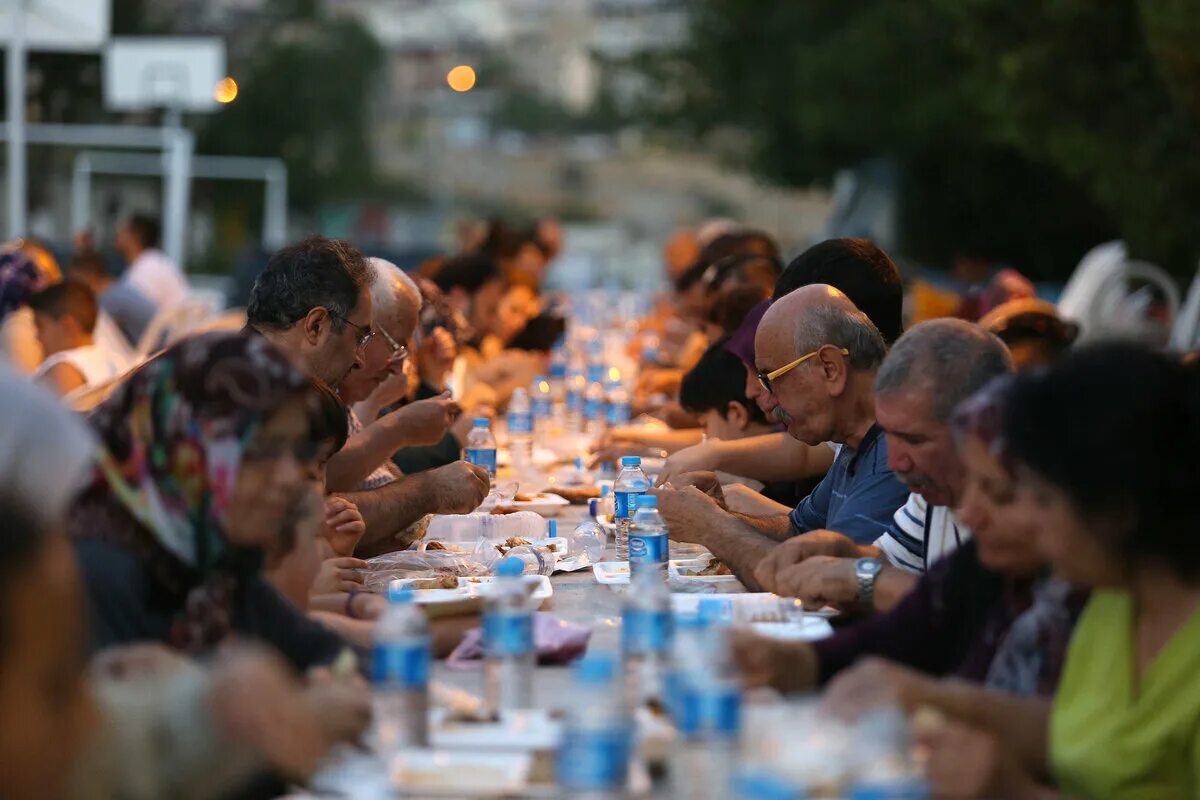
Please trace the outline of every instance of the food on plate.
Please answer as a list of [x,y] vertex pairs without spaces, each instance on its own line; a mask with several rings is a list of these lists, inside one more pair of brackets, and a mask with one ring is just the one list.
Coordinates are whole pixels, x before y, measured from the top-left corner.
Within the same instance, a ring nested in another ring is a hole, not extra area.
[[409,586],[415,590],[458,589],[458,577],[449,575],[443,575],[437,577],[416,579],[409,582]]
[[502,543],[495,545],[496,548],[501,555],[505,555],[510,550],[515,547],[532,544],[531,542],[523,538],[514,536],[507,539]]
[[448,549],[444,543],[439,541],[431,541],[425,544],[425,551],[444,551]]
[[514,502],[535,502],[542,495],[539,493],[535,494],[518,492],[514,497]]
[[733,574],[729,567],[716,558],[712,558],[707,566],[703,569],[692,574],[698,576],[724,576]]
[[602,495],[600,487],[596,485],[568,486],[563,485],[550,488],[543,491],[552,491],[565,499],[572,505],[585,505],[591,498],[598,498]]

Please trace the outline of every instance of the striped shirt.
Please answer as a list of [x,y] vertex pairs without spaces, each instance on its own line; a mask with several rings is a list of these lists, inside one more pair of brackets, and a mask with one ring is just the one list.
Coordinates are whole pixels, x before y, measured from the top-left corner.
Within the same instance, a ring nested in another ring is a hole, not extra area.
[[[390,461],[386,461],[371,472],[358,488],[362,491],[366,491],[376,489],[393,482],[398,478],[397,474],[398,470]],[[353,436],[363,431],[364,425],[352,409],[347,408],[349,435]]]
[[971,531],[964,525],[957,521],[951,508],[944,506],[928,506],[923,496],[916,493],[910,493],[906,502],[895,514],[887,532],[874,541],[874,545],[882,550],[889,562],[896,567],[915,574],[924,574],[928,567],[953,551],[971,537]]

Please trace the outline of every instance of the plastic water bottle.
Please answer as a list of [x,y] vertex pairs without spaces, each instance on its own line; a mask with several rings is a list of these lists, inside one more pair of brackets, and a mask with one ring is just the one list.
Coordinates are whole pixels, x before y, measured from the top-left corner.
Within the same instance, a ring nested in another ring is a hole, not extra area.
[[607,395],[607,422],[610,427],[614,427],[626,425],[630,422],[632,415],[631,399],[629,393],[619,380],[609,381]]
[[599,798],[616,798],[624,795],[632,749],[633,727],[623,702],[614,702],[614,697],[620,690],[616,659],[608,653],[589,653],[574,668],[574,682],[556,762],[556,777],[558,786],[572,797]]
[[385,753],[392,753],[400,749],[425,747],[428,743],[428,686],[431,656],[431,640],[427,620],[423,611],[414,604],[412,591],[408,587],[389,589],[387,607],[375,626],[372,660],[372,679],[374,687],[375,720],[381,745]]
[[628,559],[628,537],[633,515],[636,510],[636,498],[646,493],[652,484],[640,468],[641,460],[639,456],[624,456],[621,460],[621,470],[614,483],[616,535],[616,556],[618,561]]
[[565,384],[568,372],[568,361],[565,349],[562,345],[558,345],[552,350],[549,368],[549,383],[553,402],[556,406],[564,401]]
[[586,553],[590,564],[602,562],[607,544],[607,535],[598,523],[590,520],[585,520],[576,526],[569,539],[569,551],[573,556],[580,553]]
[[540,439],[549,435],[554,411],[554,402],[550,380],[546,375],[539,375],[534,380],[530,390],[531,405],[535,431]]
[[912,745],[906,715],[899,708],[884,706],[862,716],[855,725],[853,732],[856,741],[862,742],[863,748],[853,754],[858,765],[856,778],[850,787],[849,796],[852,800],[926,800],[930,795],[930,788],[911,758]]
[[631,575],[643,571],[655,571],[665,575],[668,567],[669,551],[668,528],[658,511],[658,499],[655,495],[644,494],[636,498],[637,508],[632,518],[628,534],[628,558]]
[[602,383],[598,380],[589,382],[585,391],[583,413],[586,433],[591,436],[599,436],[603,434],[606,425],[607,413],[607,396]]
[[518,559],[505,558],[496,565],[494,584],[487,596],[482,626],[484,658],[486,703],[491,711],[529,708],[532,703],[532,680],[536,656],[533,638],[533,617],[522,576],[525,565]]
[[741,717],[741,690],[724,638],[724,628],[710,626],[698,617],[689,627],[681,629],[680,635],[685,641],[685,647],[673,649],[672,670],[672,711],[677,734],[671,761],[672,796],[677,798],[722,799],[732,796],[732,781],[737,759]]
[[583,419],[584,403],[584,395],[587,388],[587,384],[584,374],[578,371],[573,371],[567,378],[564,397],[564,402],[567,431],[574,433],[581,433],[584,429]]
[[629,589],[624,596],[621,641],[627,684],[627,697],[633,709],[652,700],[661,702],[665,700],[665,681],[669,666],[672,631],[672,610],[670,594],[663,574],[655,570],[639,570],[633,572]]
[[514,471],[519,475],[524,474],[532,464],[533,418],[531,401],[526,389],[516,388],[513,393],[508,406],[507,418],[510,454]]
[[488,472],[491,483],[494,485],[497,471],[497,448],[496,441],[490,429],[490,421],[486,418],[473,418],[473,426],[467,437],[463,458],[469,463],[485,468]]

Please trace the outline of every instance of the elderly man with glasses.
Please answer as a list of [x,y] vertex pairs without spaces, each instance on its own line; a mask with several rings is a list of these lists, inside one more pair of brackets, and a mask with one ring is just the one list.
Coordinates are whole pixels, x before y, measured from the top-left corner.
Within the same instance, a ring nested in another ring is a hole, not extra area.
[[804,286],[776,302],[765,314],[755,336],[756,367],[763,390],[756,400],[770,419],[785,425],[790,436],[808,445],[831,442],[839,451],[823,481],[789,514],[755,516],[725,511],[719,485],[701,478],[684,480],[692,486],[660,492],[660,510],[666,519],[673,539],[700,543],[730,567],[743,583],[756,590],[755,567],[783,541],[800,534],[831,531],[867,545],[886,533],[895,513],[904,503],[908,492],[888,466],[887,445],[875,418],[873,382],[888,349],[875,326],[843,293],[825,284]]

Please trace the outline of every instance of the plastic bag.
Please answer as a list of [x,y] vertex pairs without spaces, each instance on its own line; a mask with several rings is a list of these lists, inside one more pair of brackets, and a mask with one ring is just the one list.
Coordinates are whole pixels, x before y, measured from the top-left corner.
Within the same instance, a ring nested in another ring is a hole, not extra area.
[[447,551],[430,551],[404,550],[381,555],[368,560],[368,567],[364,572],[364,589],[382,593],[391,581],[398,578],[431,577],[450,575],[460,577],[484,576],[488,574],[490,562],[482,563],[472,555]]

